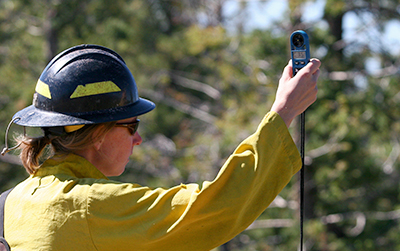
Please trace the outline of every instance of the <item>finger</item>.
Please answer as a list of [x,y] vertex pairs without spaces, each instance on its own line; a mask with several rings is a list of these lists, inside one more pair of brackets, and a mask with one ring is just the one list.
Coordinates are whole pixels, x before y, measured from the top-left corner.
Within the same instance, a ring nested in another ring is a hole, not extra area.
[[312,80],[315,82],[317,82],[318,79],[320,74],[320,69],[316,69],[318,70],[316,71],[312,74]]
[[293,73],[292,64],[292,60],[289,60],[289,61],[285,68],[284,69],[283,73],[282,74],[282,80],[288,80],[292,78]]
[[300,70],[296,76],[299,75],[299,78],[309,74],[314,74],[319,68],[321,64],[321,62],[317,59],[311,59],[307,65],[301,69]]
[[310,67],[310,71],[311,73],[315,73],[319,68],[321,65],[321,64],[320,60],[316,59],[317,58],[312,58],[308,64],[307,66]]

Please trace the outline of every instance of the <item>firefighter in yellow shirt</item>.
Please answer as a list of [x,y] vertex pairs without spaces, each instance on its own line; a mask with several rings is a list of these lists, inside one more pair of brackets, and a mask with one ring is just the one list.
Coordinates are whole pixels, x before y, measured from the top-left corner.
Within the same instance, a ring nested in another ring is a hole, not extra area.
[[[300,156],[287,129],[293,119],[315,101],[317,90],[316,84],[319,74],[320,60],[314,59],[293,78],[290,63],[285,67],[271,111],[266,114],[253,134],[240,143],[212,181],[206,181],[200,186],[196,184],[182,184],[169,189],[144,187],[137,184],[111,181],[107,177],[121,175],[134,148],[142,143],[142,138],[138,132],[139,116],[153,110],[156,106],[150,101],[139,97],[134,78],[121,57],[110,49],[95,45],[81,45],[70,48],[56,56],[45,68],[37,83],[32,105],[16,113],[11,122],[26,127],[39,127],[43,129],[44,137],[32,138],[25,135],[19,138],[22,163],[31,176],[16,186],[8,196],[5,206],[5,223],[4,234],[13,251],[24,250],[62,250],[88,251],[92,250],[183,251],[206,251],[225,243],[249,226],[268,206],[301,167]],[[54,154],[40,165],[39,160],[46,145],[51,145]]]

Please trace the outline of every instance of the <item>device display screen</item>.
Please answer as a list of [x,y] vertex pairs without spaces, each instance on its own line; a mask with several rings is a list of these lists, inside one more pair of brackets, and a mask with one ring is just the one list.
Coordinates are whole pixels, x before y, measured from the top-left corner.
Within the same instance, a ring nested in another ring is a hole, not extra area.
[[306,57],[306,52],[304,51],[293,51],[293,58],[296,59],[305,59]]

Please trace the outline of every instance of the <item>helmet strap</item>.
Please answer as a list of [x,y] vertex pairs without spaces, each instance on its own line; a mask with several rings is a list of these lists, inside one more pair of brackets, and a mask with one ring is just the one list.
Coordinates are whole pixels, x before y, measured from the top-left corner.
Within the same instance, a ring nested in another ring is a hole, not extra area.
[[71,126],[65,126],[47,127],[42,127],[41,129],[43,130],[44,134],[44,136],[50,139],[52,139],[55,137],[65,136],[66,135],[70,133],[78,130],[84,127],[86,125],[73,125]]
[[43,130],[44,134],[44,136],[50,139],[55,137],[62,136],[66,135],[67,133],[64,128],[63,126],[58,126],[56,127],[42,127],[41,129]]

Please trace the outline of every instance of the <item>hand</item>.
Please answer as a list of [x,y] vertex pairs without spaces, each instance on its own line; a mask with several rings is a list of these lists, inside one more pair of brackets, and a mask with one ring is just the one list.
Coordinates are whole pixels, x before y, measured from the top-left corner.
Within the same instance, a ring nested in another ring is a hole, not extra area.
[[317,93],[317,82],[320,72],[319,68],[322,63],[317,59],[311,59],[309,63],[303,68],[293,77],[292,71],[292,64],[290,60],[284,70],[277,89],[276,98],[271,109],[279,114],[286,124],[289,127],[293,119],[307,109],[311,104],[315,102]]

